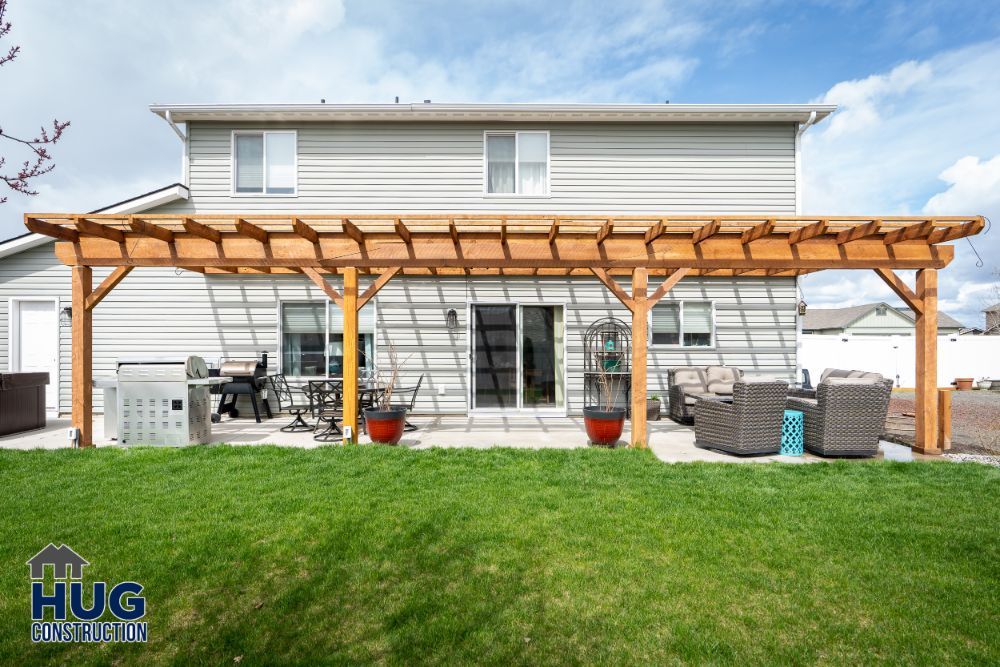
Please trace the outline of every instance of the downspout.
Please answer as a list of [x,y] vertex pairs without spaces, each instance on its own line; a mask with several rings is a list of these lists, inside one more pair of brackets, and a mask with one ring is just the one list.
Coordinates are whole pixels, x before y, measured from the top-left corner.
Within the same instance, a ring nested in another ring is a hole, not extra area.
[[165,113],[164,119],[179,138],[181,140],[183,148],[182,153],[182,175],[181,182],[185,187],[189,187],[189,138],[179,127],[173,120],[169,108]]
[[[795,134],[794,147],[795,162],[794,166],[795,172],[795,216],[802,215],[801,207],[802,197],[801,160],[801,137],[809,127],[816,123],[817,117],[816,111],[812,111],[806,121],[799,124]],[[801,348],[802,338],[802,320],[803,316],[799,314],[798,308],[803,299],[801,289],[799,276],[795,275],[795,315],[796,319],[795,342],[795,382],[802,382]]]

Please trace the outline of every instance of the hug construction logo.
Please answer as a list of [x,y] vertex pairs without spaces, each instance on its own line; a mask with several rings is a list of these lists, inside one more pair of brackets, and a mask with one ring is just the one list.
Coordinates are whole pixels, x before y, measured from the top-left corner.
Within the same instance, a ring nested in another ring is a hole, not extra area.
[[[51,543],[26,562],[30,569],[31,585],[31,640],[37,643],[130,643],[147,641],[147,622],[138,620],[145,616],[145,598],[140,596],[144,587],[136,582],[127,581],[115,584],[110,590],[106,581],[93,582],[85,596],[83,569],[91,564],[67,545],[56,546]],[[100,620],[108,611],[116,620]],[[50,569],[52,573],[51,588],[45,574]],[[88,608],[85,598],[90,599]]]

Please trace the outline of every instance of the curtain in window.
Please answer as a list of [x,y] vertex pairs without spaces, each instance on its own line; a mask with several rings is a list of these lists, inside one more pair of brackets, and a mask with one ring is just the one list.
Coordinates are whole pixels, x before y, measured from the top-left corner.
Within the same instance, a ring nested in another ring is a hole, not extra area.
[[263,169],[263,135],[256,135],[238,134],[235,138],[236,162],[236,192],[243,193],[263,193],[264,174]]
[[282,304],[281,315],[282,337],[282,370],[286,375],[296,377],[318,377],[323,375],[325,355],[324,341],[325,335],[325,303],[289,303]]
[[[370,303],[362,308],[358,314],[358,329],[359,333],[374,333],[375,327],[375,312],[374,305]],[[343,333],[343,309],[333,304],[329,309],[329,329],[331,333]]]
[[652,344],[678,344],[680,340],[680,312],[678,303],[662,303],[652,307]]
[[515,193],[515,135],[495,135],[487,137],[488,193]]
[[547,173],[548,143],[546,133],[526,132],[517,135],[518,143],[518,194],[539,195],[546,193]]
[[287,132],[265,134],[266,150],[267,194],[294,194],[296,181],[295,165],[296,157],[295,135]]
[[712,307],[710,302],[684,302],[684,345],[703,346],[711,346],[712,320]]

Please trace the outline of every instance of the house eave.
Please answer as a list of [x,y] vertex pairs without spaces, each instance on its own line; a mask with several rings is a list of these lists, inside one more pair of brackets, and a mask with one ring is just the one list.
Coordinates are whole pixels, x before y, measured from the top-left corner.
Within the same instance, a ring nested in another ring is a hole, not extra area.
[[322,122],[341,121],[431,121],[532,122],[722,122],[803,123],[822,120],[836,110],[836,105],[801,104],[479,104],[418,103],[414,104],[229,104],[209,105],[187,104],[153,104],[149,110],[165,119],[169,115],[173,122],[207,121],[252,122],[274,121]]

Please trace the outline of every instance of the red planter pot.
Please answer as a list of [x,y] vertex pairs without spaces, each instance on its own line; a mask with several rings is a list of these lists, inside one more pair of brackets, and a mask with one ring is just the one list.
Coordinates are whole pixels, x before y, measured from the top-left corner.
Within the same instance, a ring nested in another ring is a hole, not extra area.
[[608,411],[593,407],[584,407],[584,421],[587,434],[591,443],[604,446],[613,446],[620,438],[623,431],[625,416],[625,410],[621,408],[614,408]]
[[387,410],[365,409],[365,418],[368,434],[373,442],[387,444],[397,444],[403,435],[405,424],[405,408]]

